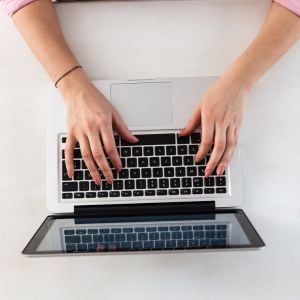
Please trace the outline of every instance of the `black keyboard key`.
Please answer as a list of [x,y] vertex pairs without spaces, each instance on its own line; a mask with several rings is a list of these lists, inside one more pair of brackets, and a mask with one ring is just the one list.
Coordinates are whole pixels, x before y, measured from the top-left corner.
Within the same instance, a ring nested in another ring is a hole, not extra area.
[[150,160],[150,165],[151,167],[155,167],[159,166],[160,162],[159,158],[157,157],[151,157]]
[[166,248],[167,248],[171,249],[176,248],[176,241],[174,240],[167,240],[166,243]]
[[122,168],[125,168],[126,166],[126,158],[122,158],[121,156],[120,160],[121,159]]
[[155,155],[160,156],[165,155],[165,150],[163,146],[156,146],[155,149]]
[[114,180],[113,183],[113,189],[116,190],[122,190],[123,188],[123,181],[121,180]]
[[148,179],[147,182],[147,188],[150,189],[156,189],[158,184],[157,183],[157,179]]
[[109,243],[110,242],[114,242],[115,241],[115,237],[114,234],[105,234],[104,237],[104,242]]
[[193,187],[202,187],[203,185],[203,178],[199,177],[194,177],[193,180]]
[[132,233],[133,232],[133,228],[129,227],[124,227],[123,230],[124,233]]
[[120,192],[118,191],[110,191],[109,195],[111,196],[109,197],[120,197]]
[[84,198],[84,193],[82,192],[78,192],[74,193],[74,198],[79,199],[80,198]]
[[178,155],[186,155],[187,153],[187,146],[183,145],[179,145],[181,146],[177,146],[177,151]]
[[227,236],[227,232],[225,231],[217,231],[217,238],[226,238]]
[[121,228],[111,228],[111,233],[121,233],[122,232]]
[[169,188],[169,180],[166,178],[160,178],[159,181],[159,188],[163,188],[164,189]]
[[151,168],[145,168],[141,169],[142,173],[141,171],[142,175],[142,178],[148,178],[152,177],[151,172]]
[[125,234],[119,234],[119,233],[115,235],[115,241],[118,242],[123,242],[127,239],[126,238]]
[[98,234],[98,229],[88,229],[88,234]]
[[136,181],[136,189],[145,189],[146,187],[146,180],[144,179],[139,179],[137,180]]
[[183,167],[176,167],[176,177],[181,177],[186,176],[185,168]]
[[199,144],[201,140],[200,133],[192,133],[191,136],[191,142],[195,144]]
[[182,187],[192,187],[192,182],[191,178],[184,177],[186,178],[182,178]]
[[173,156],[172,159],[172,165],[175,166],[181,166],[182,164],[182,157],[180,156]]
[[148,240],[148,233],[138,233],[138,240],[140,241],[144,241]]
[[96,191],[100,190],[100,186],[96,184],[96,183],[92,181],[91,184],[91,189],[92,191]]
[[153,147],[144,147],[144,156],[153,156]]
[[183,232],[183,239],[187,239],[188,240],[193,238],[193,232],[191,231],[187,231]]
[[83,180],[83,171],[74,171],[74,180]]
[[130,169],[130,178],[140,178],[140,170],[138,169]]
[[169,195],[179,195],[179,189],[170,189],[169,191]]
[[201,188],[193,188],[192,190],[192,194],[202,194],[203,193],[203,189]]
[[145,196],[155,196],[155,190],[146,190],[145,192]]
[[124,157],[130,157],[131,155],[131,148],[129,147],[125,147],[121,148],[121,156]]
[[129,157],[131,158],[127,158],[127,167],[130,168],[137,167],[137,159],[133,157]]
[[86,198],[96,198],[96,192],[86,192],[86,196],[85,194]]
[[82,162],[82,168],[83,170],[87,170],[88,169],[84,161],[82,159],[81,164]]
[[107,228],[101,228],[103,229],[99,229],[99,233],[105,234],[103,233],[108,233],[111,231]]
[[205,238],[215,238],[215,231],[208,230],[210,231],[206,231],[205,234]]
[[133,147],[132,150],[132,155],[135,156],[142,156],[142,147]]
[[143,196],[144,195],[144,191],[142,190],[135,190],[134,192],[133,190],[133,195],[136,196]]
[[167,190],[157,190],[157,195],[159,196],[163,196],[167,195]]
[[[175,134],[171,133],[169,134],[157,134],[139,135],[135,135],[139,140],[140,141],[135,144],[137,145],[158,145],[175,144]],[[126,145],[127,144],[126,142],[122,140],[122,144]]]
[[156,232],[157,230],[157,228],[155,227],[146,227],[146,231],[149,232]]
[[87,181],[83,181],[79,183],[79,190],[82,191],[88,191],[89,189],[89,182]]
[[149,240],[153,240],[151,241],[155,240],[159,240],[159,233],[157,232],[150,232],[149,235]]
[[81,164],[80,160],[74,160],[74,169],[76,170],[81,169]]
[[134,180],[125,180],[125,189],[131,189],[131,190],[135,189],[135,184]]
[[177,246],[180,248],[186,248],[187,246],[187,240],[178,240],[177,242]]
[[78,189],[78,183],[76,182],[63,182],[62,185],[62,191],[65,192],[77,191]]
[[163,175],[163,169],[161,168],[153,168],[153,177],[162,177]]
[[199,243],[198,244],[198,240],[192,239],[190,240],[188,240],[188,247],[190,248],[194,248],[198,247]]
[[157,230],[158,228],[158,231],[163,232],[164,231],[168,231],[168,226],[158,226]]
[[155,242],[154,247],[154,249],[164,249],[165,247],[165,241],[155,241],[154,244]]
[[73,155],[74,159],[81,158],[82,158],[81,154],[80,149],[74,149]]
[[197,230],[197,231],[205,229],[204,228],[204,226],[202,225],[193,225],[193,230]]
[[182,225],[181,228],[182,231],[191,231],[192,230],[192,226],[190,225]]
[[195,167],[187,167],[187,176],[197,176],[197,168]]
[[89,171],[87,169],[85,172],[85,180],[92,180],[93,179]]
[[164,171],[164,176],[167,177],[174,177],[174,169],[172,168],[165,168]]
[[205,194],[213,194],[215,191],[215,189],[213,188],[205,188],[204,191]]
[[194,160],[193,156],[184,156],[184,165],[193,165],[194,164]]
[[129,171],[130,170],[126,169],[123,168],[119,173],[119,178],[121,179],[125,179],[129,178]]
[[197,153],[198,151],[199,146],[197,145],[190,145],[189,148],[189,154],[193,155]]
[[117,146],[121,145],[120,144],[120,137],[117,135],[114,136],[115,144]]
[[170,231],[180,231],[180,226],[170,226]]
[[227,192],[226,188],[216,188],[216,193],[226,193]]
[[198,175],[200,176],[204,176],[205,174],[205,166],[199,166],[198,169]]
[[166,151],[167,155],[176,155],[176,146],[166,146]]
[[67,138],[66,137],[62,137],[61,139],[62,143],[66,143]]
[[191,189],[181,189],[180,191],[181,195],[187,195],[191,194]]
[[86,235],[82,236],[82,242],[85,243],[91,243],[92,241],[92,236],[90,235]]
[[176,188],[180,187],[180,179],[178,178],[171,178],[170,180],[170,184],[171,188]]
[[161,166],[170,166],[171,164],[171,158],[166,156],[167,157],[161,157]]
[[65,243],[69,244],[70,243],[80,243],[81,241],[80,236],[76,235],[71,235],[73,236],[65,236]]
[[190,139],[189,136],[183,136],[177,135],[177,144],[189,144]]
[[106,181],[104,180],[102,180],[101,183],[101,189],[104,190],[111,190],[112,189],[112,185]]
[[72,193],[63,193],[62,196],[63,199],[72,199],[73,197]]
[[97,196],[99,197],[97,198],[104,198],[108,197],[108,192],[98,192]]
[[141,167],[148,167],[149,163],[148,165],[148,158],[146,157],[141,157],[139,158],[138,159],[138,166]]
[[131,197],[132,196],[132,192],[130,191],[122,191],[121,194],[122,197]]
[[66,247],[66,252],[70,252],[69,253],[77,251],[76,250],[76,245],[74,244],[67,244]]
[[150,249],[154,248],[154,242],[152,241],[145,241],[144,244],[144,249]]
[[204,178],[204,180],[205,186],[210,187],[210,186],[214,186],[215,184],[214,177],[208,177]]
[[199,239],[203,239],[204,237],[204,231],[196,230],[198,231],[194,231],[194,238]]
[[224,224],[220,225],[216,225],[216,228],[219,230],[226,230],[227,229],[227,225],[226,224],[222,225]]
[[218,176],[217,178],[216,176],[216,185],[219,186],[226,186],[226,177],[222,176]]

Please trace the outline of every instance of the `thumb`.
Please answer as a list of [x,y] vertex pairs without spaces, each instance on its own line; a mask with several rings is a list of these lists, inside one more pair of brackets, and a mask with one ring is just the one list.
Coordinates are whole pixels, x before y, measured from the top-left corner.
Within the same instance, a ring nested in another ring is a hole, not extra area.
[[200,107],[196,109],[191,117],[188,121],[185,127],[180,131],[179,130],[179,135],[184,136],[188,135],[195,131],[200,125],[201,121],[201,109]]

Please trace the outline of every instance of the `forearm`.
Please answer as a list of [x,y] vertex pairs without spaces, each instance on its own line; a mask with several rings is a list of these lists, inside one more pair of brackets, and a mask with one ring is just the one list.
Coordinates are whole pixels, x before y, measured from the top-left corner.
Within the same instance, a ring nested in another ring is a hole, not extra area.
[[234,82],[237,89],[243,88],[249,90],[261,76],[293,46],[300,39],[300,17],[287,9],[276,3],[272,3],[270,10],[262,27],[259,33],[255,39],[250,45],[226,71],[222,77],[230,82]]
[[[50,0],[38,0],[24,7],[15,13],[12,18],[14,23],[25,40],[52,80],[55,82],[59,77],[78,63],[67,44],[63,36],[53,4]],[[86,77],[82,70],[77,69],[72,76],[66,76],[69,77],[74,77],[76,72],[76,76]],[[59,88],[63,90],[68,83],[66,80],[60,82]]]

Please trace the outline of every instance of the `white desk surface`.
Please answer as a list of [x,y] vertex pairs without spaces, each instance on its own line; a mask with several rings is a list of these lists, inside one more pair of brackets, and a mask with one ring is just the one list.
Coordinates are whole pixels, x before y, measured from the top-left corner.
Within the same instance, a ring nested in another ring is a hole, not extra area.
[[[0,139],[1,193],[0,244],[0,299],[73,299],[245,299],[300,299],[300,201],[299,197],[300,161],[299,119],[300,101],[300,45],[295,46],[258,84],[250,96],[240,140],[241,144],[244,190],[244,209],[267,244],[264,251],[193,254],[153,255],[128,255],[60,258],[28,258],[19,254],[47,214],[45,200],[45,104],[42,97],[48,79],[7,17],[2,14],[0,18]],[[67,4],[59,6],[60,18],[77,25],[77,34],[65,27],[68,37],[82,63],[93,78],[134,78],[211,75],[219,75],[256,34],[268,7],[270,1],[201,1],[103,3],[83,4],[91,6],[91,19],[81,24],[79,4]],[[87,29],[94,41],[90,43],[84,33]],[[100,25],[91,27],[96,19]],[[98,48],[92,46],[95,41]]]

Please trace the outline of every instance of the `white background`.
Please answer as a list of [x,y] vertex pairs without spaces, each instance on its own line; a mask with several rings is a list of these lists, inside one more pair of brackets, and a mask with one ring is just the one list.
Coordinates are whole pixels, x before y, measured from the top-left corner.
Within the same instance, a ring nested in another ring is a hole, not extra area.
[[[240,139],[242,159],[244,191],[244,209],[267,244],[263,251],[245,252],[157,255],[129,255],[61,258],[28,258],[21,255],[21,251],[47,214],[45,199],[45,103],[42,95],[49,80],[17,32],[9,18],[1,13],[0,18],[0,190],[1,213],[0,218],[0,299],[222,299],[299,299],[300,291],[300,201],[299,197],[300,175],[299,111],[300,107],[300,47],[299,43],[261,79],[250,95]],[[81,62],[93,79],[104,79],[220,75],[238,54],[244,49],[257,33],[269,6],[270,1],[222,1],[204,1],[93,3],[59,5],[60,17],[64,24],[66,34]]]

